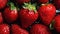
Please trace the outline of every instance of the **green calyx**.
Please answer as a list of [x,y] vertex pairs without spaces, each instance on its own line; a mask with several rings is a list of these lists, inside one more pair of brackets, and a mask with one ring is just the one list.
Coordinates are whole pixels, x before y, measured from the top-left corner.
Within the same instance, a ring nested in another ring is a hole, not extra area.
[[34,10],[35,14],[36,12],[36,4],[26,3],[25,2],[23,8],[25,9]]
[[15,8],[14,3],[10,2],[7,4],[9,5],[11,10],[14,10],[16,7]]

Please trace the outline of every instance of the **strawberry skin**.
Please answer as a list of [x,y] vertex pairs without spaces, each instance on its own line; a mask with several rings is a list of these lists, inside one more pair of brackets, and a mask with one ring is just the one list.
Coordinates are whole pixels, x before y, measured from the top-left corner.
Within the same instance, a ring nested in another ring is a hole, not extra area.
[[16,24],[12,24],[11,30],[12,32],[12,34],[29,34],[28,31],[25,30],[20,27]]
[[3,19],[1,11],[0,13],[0,24],[4,23],[3,22]]
[[42,4],[42,6],[38,9],[39,15],[39,16],[44,24],[47,25],[49,25],[56,14],[56,10],[54,6],[51,4]]
[[11,5],[11,6],[6,7],[4,11],[4,16],[7,22],[11,22],[9,23],[16,21],[17,17],[18,17],[18,13],[16,7],[13,6],[15,5]]
[[20,12],[20,17],[21,23],[23,28],[26,28],[32,24],[37,18],[38,17],[38,13],[34,13],[34,11],[30,11],[27,9],[21,9]]
[[53,0],[53,3],[57,9],[60,9],[60,0]]
[[21,4],[30,2],[30,0],[16,0],[17,3]]
[[55,28],[57,32],[60,32],[60,15],[57,15],[54,20],[55,20],[54,23],[55,21],[54,25],[54,29]]
[[0,24],[0,34],[10,34],[9,27],[7,24]]
[[[23,28],[26,28],[29,27],[32,23],[34,23],[35,20],[37,20],[38,17],[38,12],[33,10],[35,10],[35,6],[31,5],[28,4],[28,6],[26,8],[23,8],[20,10],[19,15],[20,16],[20,20]],[[31,8],[30,8],[31,7]],[[30,9],[30,10],[29,10]]]
[[16,20],[17,18],[17,10],[16,9],[12,10],[8,7],[7,7],[4,12],[4,16],[7,22],[12,22]]
[[30,34],[51,34],[51,33],[48,28],[49,27],[44,26],[46,25],[38,24],[36,24],[32,26],[30,30]]
[[39,3],[46,3],[50,0],[38,0]]
[[0,9],[4,8],[8,1],[9,0],[0,0]]

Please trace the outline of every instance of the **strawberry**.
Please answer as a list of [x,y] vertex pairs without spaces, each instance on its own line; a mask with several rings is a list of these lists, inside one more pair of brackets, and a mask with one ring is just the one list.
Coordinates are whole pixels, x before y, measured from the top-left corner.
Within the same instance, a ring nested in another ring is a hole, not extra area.
[[54,20],[55,20],[54,23],[55,21],[54,25],[54,29],[55,28],[57,32],[60,32],[60,15],[57,15]]
[[60,0],[53,0],[53,3],[57,9],[60,9]]
[[55,6],[54,6],[51,4],[43,4],[41,5],[43,6],[39,7],[38,12],[39,12],[39,16],[44,24],[47,25],[49,25],[54,17],[56,13],[56,9]]
[[3,23],[3,19],[1,11],[0,14],[0,24]]
[[0,34],[10,34],[9,26],[6,24],[0,24]]
[[16,8],[12,2],[11,1],[10,6],[6,7],[4,11],[4,16],[7,22],[11,22],[9,23],[16,21],[16,20],[18,16],[17,8]]
[[23,28],[27,28],[28,27],[33,23],[34,23],[35,19],[36,21],[38,17],[38,12],[36,10],[35,6],[29,3],[25,3],[25,8],[23,5],[23,9],[22,7],[19,13],[21,23]]
[[29,34],[28,31],[25,30],[20,27],[16,24],[12,24],[11,30],[12,32],[12,34]]
[[45,3],[49,2],[49,0],[38,0],[38,3]]
[[4,8],[6,5],[8,1],[9,0],[0,0],[0,9]]
[[38,24],[34,24],[31,28],[30,30],[30,34],[51,34],[51,33],[48,28],[49,27],[44,26],[46,25]]
[[30,0],[16,0],[17,3],[21,4],[30,2]]

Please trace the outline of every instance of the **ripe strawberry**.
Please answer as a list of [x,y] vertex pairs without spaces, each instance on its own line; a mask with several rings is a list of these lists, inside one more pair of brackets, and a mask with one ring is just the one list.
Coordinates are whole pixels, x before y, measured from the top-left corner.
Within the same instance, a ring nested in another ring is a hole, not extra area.
[[54,20],[55,20],[54,23],[55,21],[54,25],[54,29],[55,28],[57,32],[60,32],[60,15],[57,15]]
[[50,0],[38,0],[38,3],[46,3]]
[[16,24],[12,24],[12,29],[11,27],[12,34],[30,34],[28,32],[20,27]]
[[60,0],[53,0],[53,4],[55,5],[57,9],[60,9]]
[[0,0],[0,9],[4,8],[8,1],[9,0]]
[[17,19],[18,15],[17,9],[12,2],[11,4],[10,2],[10,6],[6,7],[5,11],[4,12],[4,16],[7,22],[13,22]]
[[49,25],[51,22],[56,13],[56,11],[55,7],[51,4],[42,4],[41,8],[40,6],[38,10],[39,14],[40,17],[42,21],[45,25]]
[[35,26],[34,24],[30,30],[30,34],[51,34],[51,33],[48,28],[48,27],[45,26],[41,24],[35,24]]
[[0,34],[10,34],[9,26],[5,24],[0,24]]
[[16,0],[17,3],[21,4],[30,2],[30,0]]
[[1,11],[0,14],[0,24],[3,23],[3,19]]
[[25,7],[22,8],[19,13],[20,18],[21,22],[23,28],[27,28],[28,27],[33,23],[34,23],[35,19],[36,21],[38,17],[38,12],[36,10],[35,6],[27,3],[25,3]]

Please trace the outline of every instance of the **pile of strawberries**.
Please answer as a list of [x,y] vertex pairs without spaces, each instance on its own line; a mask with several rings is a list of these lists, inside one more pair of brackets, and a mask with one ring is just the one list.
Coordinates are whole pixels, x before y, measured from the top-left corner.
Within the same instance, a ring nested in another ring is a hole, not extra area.
[[60,14],[56,14],[56,10],[59,10],[60,8],[60,0],[51,0],[53,1],[47,0],[0,0],[0,34],[60,34]]

